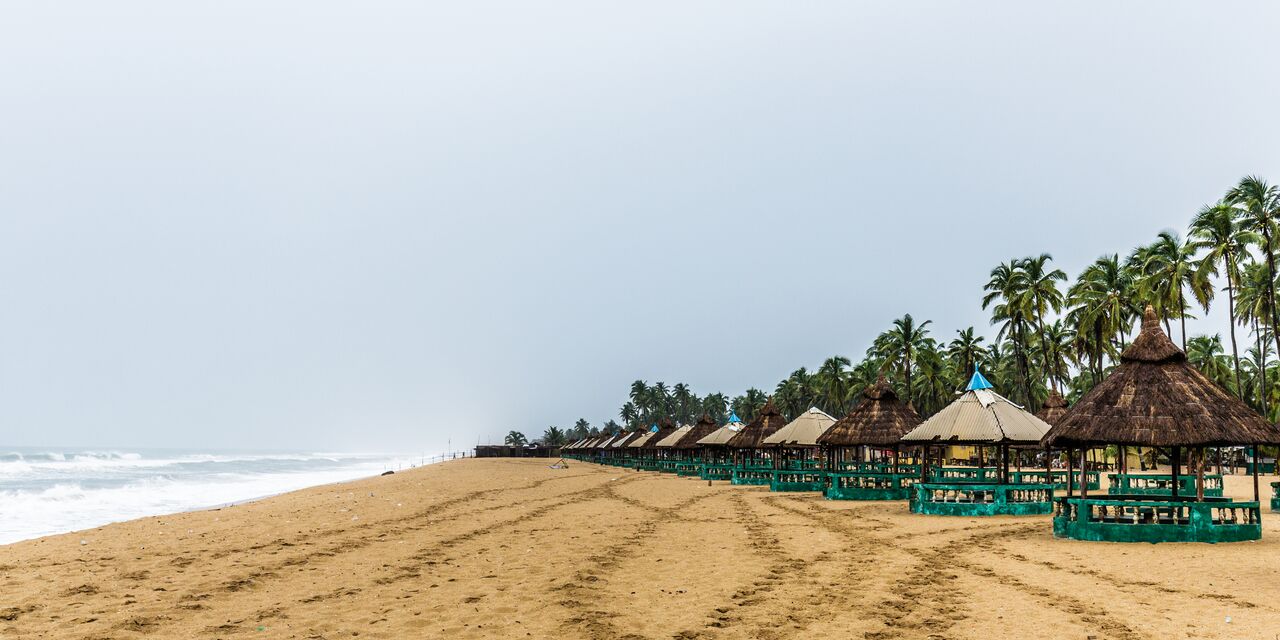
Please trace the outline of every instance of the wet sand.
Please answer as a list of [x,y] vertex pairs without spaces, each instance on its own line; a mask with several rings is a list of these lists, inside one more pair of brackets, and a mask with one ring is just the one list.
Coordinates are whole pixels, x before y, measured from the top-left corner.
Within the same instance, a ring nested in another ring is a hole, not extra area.
[[[569,470],[550,470],[546,460],[469,459],[351,483],[319,487],[229,508],[150,518],[0,547],[0,638],[679,638],[1161,638],[1275,638],[1280,632],[1280,516],[1265,510],[1263,541],[1216,545],[1087,543],[1052,539],[1049,517],[949,518],[910,515],[904,503],[827,502],[815,494],[787,494],[571,462]],[[1228,494],[1251,498],[1249,477],[1228,477]]]

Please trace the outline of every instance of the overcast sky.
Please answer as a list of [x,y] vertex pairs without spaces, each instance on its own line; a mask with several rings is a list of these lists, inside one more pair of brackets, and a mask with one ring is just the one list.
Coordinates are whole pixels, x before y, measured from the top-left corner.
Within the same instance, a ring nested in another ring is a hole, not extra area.
[[1273,3],[679,2],[8,2],[0,16],[0,445],[133,447],[148,446],[430,451],[499,439],[506,432],[614,418],[631,380],[687,382],[699,393],[771,386],[794,369],[839,353],[857,357],[896,316],[929,318],[939,339],[968,324],[992,334],[979,297],[989,269],[1010,257],[1050,251],[1071,276],[1102,253],[1128,250],[1169,226],[1182,231],[1195,211],[1249,172],[1280,181],[1278,12]]

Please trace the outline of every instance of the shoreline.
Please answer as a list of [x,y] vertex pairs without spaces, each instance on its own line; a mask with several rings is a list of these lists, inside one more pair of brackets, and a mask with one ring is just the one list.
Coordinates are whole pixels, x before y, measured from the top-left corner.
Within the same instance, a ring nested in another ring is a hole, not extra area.
[[[569,469],[549,470],[545,460],[469,459],[295,491],[226,508],[155,516],[0,546],[0,636],[75,638],[227,638],[246,633],[265,638],[477,638],[520,637],[614,638],[928,638],[989,638],[993,626],[1009,637],[1208,638],[1268,637],[1280,617],[1280,607],[1268,596],[1280,565],[1280,517],[1264,509],[1262,541],[1219,545],[1091,543],[1054,539],[1048,516],[976,518],[911,515],[904,503],[832,502],[811,494],[788,494],[569,461]],[[1235,493],[1250,476],[1228,476],[1228,492]]]

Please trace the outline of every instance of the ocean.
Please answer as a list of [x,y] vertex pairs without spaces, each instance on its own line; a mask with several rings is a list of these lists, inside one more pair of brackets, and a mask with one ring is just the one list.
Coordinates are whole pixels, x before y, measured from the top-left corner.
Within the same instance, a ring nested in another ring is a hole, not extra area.
[[93,527],[141,517],[220,506],[317,485],[378,475],[385,471],[405,469],[423,462],[424,457],[369,454],[253,452],[157,450],[94,450],[0,447],[0,544]]

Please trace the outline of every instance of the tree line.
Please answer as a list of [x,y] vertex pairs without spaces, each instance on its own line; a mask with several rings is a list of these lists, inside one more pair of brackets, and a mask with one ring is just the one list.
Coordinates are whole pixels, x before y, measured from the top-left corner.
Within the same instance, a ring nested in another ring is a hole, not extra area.
[[[596,427],[583,418],[570,427],[549,426],[538,440],[554,446],[591,436],[645,428],[665,418],[689,425],[705,413],[723,425],[731,411],[745,422],[753,418],[769,397],[789,420],[814,405],[837,418],[855,407],[867,387],[884,375],[924,418],[944,407],[978,367],[1012,401],[1036,411],[1053,392],[1075,401],[1109,373],[1134,335],[1145,307],[1150,304],[1163,319],[1165,329],[1200,371],[1274,422],[1280,402],[1280,331],[1280,309],[1277,304],[1277,253],[1280,235],[1280,188],[1257,176],[1247,176],[1193,215],[1184,235],[1172,230],[1160,231],[1149,244],[1101,256],[1070,281],[1048,253],[1012,258],[993,267],[982,289],[981,307],[989,312],[995,335],[988,339],[970,326],[939,336],[931,320],[919,320],[907,313],[891,323],[856,362],[846,356],[832,355],[813,370],[801,366],[767,391],[753,387],[734,397],[717,391],[700,397],[687,383],[633,381],[617,416]],[[1187,335],[1186,320],[1225,302],[1227,311],[1226,343],[1221,334]],[[512,430],[507,443],[525,440],[523,434]]]

